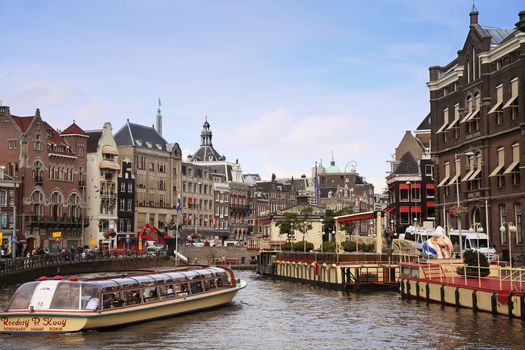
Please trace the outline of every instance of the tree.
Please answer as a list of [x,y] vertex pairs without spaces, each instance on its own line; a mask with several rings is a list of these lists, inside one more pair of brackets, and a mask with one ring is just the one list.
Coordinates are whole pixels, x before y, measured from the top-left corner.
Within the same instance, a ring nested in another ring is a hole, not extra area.
[[[355,222],[351,221],[341,223],[341,228],[350,235],[355,229]],[[353,206],[348,206],[339,210],[334,213],[334,216],[341,216],[355,213]]]

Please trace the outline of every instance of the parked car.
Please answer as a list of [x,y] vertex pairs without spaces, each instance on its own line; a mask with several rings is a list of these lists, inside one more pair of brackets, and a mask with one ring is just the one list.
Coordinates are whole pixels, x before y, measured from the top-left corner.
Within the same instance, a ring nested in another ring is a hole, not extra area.
[[187,247],[202,247],[204,246],[204,242],[199,239],[192,239],[194,240],[189,240],[186,244]]

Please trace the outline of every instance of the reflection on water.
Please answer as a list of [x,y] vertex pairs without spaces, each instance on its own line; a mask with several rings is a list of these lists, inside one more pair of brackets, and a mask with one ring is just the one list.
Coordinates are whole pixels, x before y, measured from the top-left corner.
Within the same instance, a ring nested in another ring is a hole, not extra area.
[[[439,305],[402,301],[398,293],[348,294],[288,282],[276,281],[256,275],[250,271],[237,272],[238,276],[248,281],[248,286],[237,295],[234,304],[223,308],[130,326],[111,331],[62,335],[26,336],[22,335],[0,336],[0,349],[131,349],[334,349],[525,349],[525,331],[520,320],[511,320],[501,316],[494,318],[488,313],[474,314],[471,310],[448,307],[443,308]],[[0,292],[0,305],[4,306],[14,287]]]

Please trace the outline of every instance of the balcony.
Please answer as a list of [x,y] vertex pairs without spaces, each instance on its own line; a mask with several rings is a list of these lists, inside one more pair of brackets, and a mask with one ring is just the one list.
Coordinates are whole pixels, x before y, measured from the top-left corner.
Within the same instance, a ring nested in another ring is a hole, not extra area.
[[74,227],[78,228],[82,227],[82,222],[84,222],[84,227],[86,227],[90,224],[88,218],[63,216],[61,217],[51,217],[35,215],[30,215],[25,218],[25,226],[46,227],[50,226],[55,227]]
[[116,201],[117,197],[117,193],[108,191],[100,191],[100,195],[102,199],[110,199],[114,201]]
[[246,204],[231,204],[231,202],[229,206],[230,210],[243,212],[250,211],[250,206]]
[[85,186],[85,181],[81,180],[79,182],[78,180],[78,185],[80,188],[84,188]]
[[43,176],[35,176],[35,181],[36,185],[43,185]]

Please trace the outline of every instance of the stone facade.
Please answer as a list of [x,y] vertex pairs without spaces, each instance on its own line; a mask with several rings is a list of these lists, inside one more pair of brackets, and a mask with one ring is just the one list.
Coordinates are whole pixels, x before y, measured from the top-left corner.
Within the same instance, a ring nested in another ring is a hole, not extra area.
[[182,165],[182,155],[178,143],[168,145],[167,141],[153,128],[132,123],[128,121],[114,136],[118,149],[120,159],[126,159],[132,161],[132,173],[135,179],[135,213],[133,226],[135,233],[147,223],[161,229],[166,222],[176,218],[177,199],[182,193],[182,177],[181,173]]

